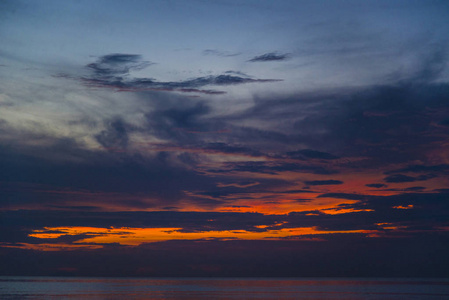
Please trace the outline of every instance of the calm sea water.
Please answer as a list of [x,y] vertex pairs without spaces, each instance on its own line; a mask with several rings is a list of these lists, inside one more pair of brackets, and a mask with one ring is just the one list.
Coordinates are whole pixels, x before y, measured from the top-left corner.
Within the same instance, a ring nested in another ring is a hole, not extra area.
[[308,279],[236,278],[217,279],[206,278],[88,278],[42,277],[0,277],[0,299],[127,299],[268,299],[449,299],[449,279],[340,279],[332,278],[320,279],[312,278]]

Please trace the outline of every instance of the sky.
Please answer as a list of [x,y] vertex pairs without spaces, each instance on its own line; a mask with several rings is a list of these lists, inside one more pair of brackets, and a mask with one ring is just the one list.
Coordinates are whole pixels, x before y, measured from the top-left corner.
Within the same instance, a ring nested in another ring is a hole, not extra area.
[[0,275],[123,276],[381,276],[448,277],[449,217],[449,7],[448,1],[250,1],[217,0],[111,1],[4,0],[0,2],[0,229]]

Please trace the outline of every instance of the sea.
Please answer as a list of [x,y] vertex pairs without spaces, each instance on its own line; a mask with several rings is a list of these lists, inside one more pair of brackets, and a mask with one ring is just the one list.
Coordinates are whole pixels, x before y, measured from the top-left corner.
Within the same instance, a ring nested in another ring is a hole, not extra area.
[[449,299],[449,279],[440,279],[358,278],[122,278],[54,277],[0,277],[0,299],[98,299],[106,299],[110,300],[121,299],[129,300],[134,299]]

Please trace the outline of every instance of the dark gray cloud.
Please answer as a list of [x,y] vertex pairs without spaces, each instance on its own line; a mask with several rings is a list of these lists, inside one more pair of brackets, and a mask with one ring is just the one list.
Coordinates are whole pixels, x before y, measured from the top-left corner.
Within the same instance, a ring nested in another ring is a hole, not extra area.
[[405,189],[405,191],[422,191],[426,189],[425,187],[419,186],[413,186],[415,187],[410,187]]
[[[240,71],[237,71],[229,70],[223,73],[226,74],[230,74],[246,77],[251,77],[247,75],[247,74]],[[448,121],[449,123],[449,120]]]
[[[282,98],[255,98],[254,106],[242,112],[212,118],[213,108],[210,102],[178,96],[157,97],[151,92],[141,92],[136,94],[145,106],[144,123],[138,128],[132,127],[119,117],[104,120],[104,129],[92,135],[106,149],[128,150],[134,133],[157,138],[176,151],[160,149],[150,150],[151,155],[144,157],[128,151],[105,153],[84,150],[84,146],[69,139],[50,138],[45,142],[53,145],[45,148],[24,147],[14,154],[15,149],[5,150],[1,161],[4,172],[1,178],[61,188],[73,185],[73,189],[107,193],[123,193],[124,199],[112,201],[124,206],[144,209],[168,201],[164,206],[176,206],[177,201],[188,198],[185,191],[204,196],[209,195],[219,201],[239,193],[238,189],[217,189],[216,184],[226,178],[235,179],[236,172],[242,172],[276,175],[286,171],[291,172],[327,175],[345,172],[351,168],[361,169],[374,167],[388,169],[389,164],[394,164],[396,169],[386,172],[385,182],[398,183],[422,181],[445,174],[449,168],[444,164],[427,164],[423,158],[427,150],[447,139],[447,129],[433,125],[447,118],[447,111],[443,109],[447,102],[447,84],[436,85],[375,87],[368,89],[323,94],[311,93]],[[32,203],[38,199],[47,205],[61,205],[56,194],[50,195],[41,192],[20,194],[16,190],[5,197],[4,203]],[[232,154],[266,158],[268,161],[227,161],[218,166],[203,165],[199,168],[201,153]],[[215,205],[220,203],[203,197],[190,199],[205,205]],[[306,184],[313,185],[337,183],[342,182],[325,180],[309,181],[304,179]],[[74,206],[75,195],[59,194],[61,199],[70,199],[68,206]],[[423,165],[403,164],[410,159],[421,160]],[[68,161],[46,163],[61,156]],[[219,79],[224,83],[234,80],[232,76]],[[369,187],[381,188],[380,183],[372,183]],[[243,120],[255,126],[239,125]],[[292,162],[287,160],[292,158],[305,161]],[[155,198],[155,204],[143,199]],[[92,196],[82,196],[84,200],[95,198]],[[99,200],[99,207],[107,201]],[[355,156],[364,158],[350,161]],[[277,185],[288,187],[288,182]],[[397,169],[398,163],[406,167]],[[45,161],[39,162],[42,157],[46,157]]]
[[175,82],[171,83],[161,83],[165,86],[178,87],[200,87],[208,85],[224,85],[222,86],[231,85],[248,83],[261,82],[269,82],[282,81],[275,79],[255,79],[238,76],[228,75],[220,75],[214,76],[201,77],[190,80],[185,81],[176,83]]
[[209,143],[203,146],[202,149],[215,151],[228,154],[239,154],[256,157],[264,156],[266,155],[257,150],[242,146],[238,145],[235,145],[219,142],[215,143]]
[[251,161],[249,162],[241,162],[235,163],[233,162],[225,163],[222,169],[217,170],[215,169],[210,169],[207,171],[214,173],[233,172],[231,171],[242,172],[261,173],[266,174],[270,174],[274,175],[286,171],[302,173],[308,173],[325,175],[338,173],[338,172],[326,167],[320,166],[300,164],[290,163],[282,163],[278,162],[274,163],[258,162]]
[[319,195],[318,198],[337,198],[358,201],[352,204],[341,204],[339,208],[369,210],[335,215],[316,211],[293,212],[282,215],[269,215],[258,213],[215,212],[179,212],[167,211],[147,212],[143,211],[113,212],[66,210],[26,210],[0,211],[2,221],[1,242],[28,242],[31,238],[19,233],[16,237],[8,234],[9,230],[13,230],[29,232],[47,227],[83,226],[105,228],[113,227],[118,228],[124,227],[139,228],[168,228],[172,227],[181,228],[183,232],[217,231],[230,230],[243,230],[259,232],[275,229],[305,227],[316,227],[320,230],[357,230],[361,229],[383,231],[381,224],[392,224],[405,227],[403,234],[413,236],[418,228],[433,230],[449,225],[446,215],[449,211],[448,192],[440,193],[407,193],[388,196],[378,196],[343,193],[328,193]]
[[225,230],[239,230],[262,231],[256,226],[265,225],[274,225],[279,219],[275,216],[269,216],[258,213],[235,213],[231,212],[227,213],[207,212],[177,212],[169,211],[147,212],[98,212],[60,211],[41,211],[19,210],[9,215],[4,212],[0,212],[0,215],[9,227],[19,223],[24,228],[35,229],[47,227],[83,226],[103,228],[115,227],[148,228],[163,228],[178,227],[183,228],[184,232]]
[[275,52],[272,52],[257,56],[247,61],[252,62],[259,62],[276,61],[280,61],[285,60],[290,58],[290,54],[279,54]]
[[[194,170],[178,162],[175,156],[165,152],[155,152],[154,156],[146,157],[136,154],[130,154],[119,152],[88,151],[64,141],[61,146],[57,145],[43,149],[37,148],[30,149],[30,154],[22,153],[13,149],[1,148],[0,168],[5,171],[0,173],[0,180],[3,184],[0,190],[1,195],[0,206],[4,208],[33,206],[38,204],[43,207],[87,205],[104,206],[132,207],[142,209],[159,205],[167,206],[187,197],[184,191],[213,189],[220,179],[202,175]],[[68,157],[73,156],[73,159],[54,160],[54,156],[65,149],[72,152],[64,153]],[[49,157],[45,160],[40,157],[39,152]],[[201,204],[208,205],[216,202],[207,203],[203,198]],[[24,183],[23,187],[15,183]]]
[[[410,224],[425,222],[435,221],[434,227],[442,226],[448,222],[444,215],[449,212],[449,204],[447,201],[449,194],[443,190],[439,192],[419,193],[404,193],[388,196],[381,196],[341,193],[333,193],[323,194],[318,197],[329,197],[352,200],[362,200],[356,203],[340,205],[342,207],[360,209],[374,209],[373,216],[376,216],[378,222],[406,222]],[[404,209],[399,208],[409,207],[411,206],[414,208]]]
[[384,181],[391,183],[401,183],[408,182],[423,181],[431,179],[437,177],[436,175],[432,174],[420,175],[416,177],[409,176],[401,174],[393,174],[395,175],[391,175],[384,178]]
[[[216,187],[211,188],[207,190],[197,191],[195,192],[195,196],[200,197],[205,196],[216,199],[226,201],[224,202],[229,204],[225,207],[234,207],[231,202],[235,200],[252,199],[272,199],[274,194],[283,194],[283,191],[288,189],[295,185],[289,181],[277,179],[271,179],[259,178],[257,183],[238,182],[236,178],[230,177],[226,178],[222,178],[220,184]],[[312,191],[303,191],[303,193],[315,193]],[[266,194],[263,196],[260,194]]]
[[396,175],[391,175],[384,178],[384,181],[391,183],[399,183],[408,182],[412,182],[416,181],[416,178],[414,177],[401,174],[394,174]]
[[419,173],[426,172],[439,173],[446,174],[449,170],[449,165],[447,164],[440,164],[438,165],[409,165],[403,168],[398,169],[385,172],[383,173],[385,174],[406,173]]
[[308,189],[302,189],[298,190],[288,190],[279,192],[279,193],[284,194],[289,194],[306,193],[318,193],[318,192]]
[[371,184],[367,184],[364,186],[378,188],[386,187],[388,185],[378,183],[375,183]]
[[[367,158],[357,165],[362,168],[371,165],[380,164],[385,166],[391,163],[406,163],[412,160],[422,160],[422,154],[434,145],[443,142],[448,136],[447,130],[433,125],[448,117],[447,113],[445,101],[449,101],[449,89],[446,84],[439,85],[426,85],[380,86],[363,90],[347,91],[324,94],[311,94],[275,100],[256,98],[255,106],[234,118],[239,118],[272,122],[285,128],[282,133],[285,137],[284,145],[288,143],[303,143],[310,149],[319,149],[323,152],[342,157],[348,157],[362,155]],[[285,126],[285,119],[294,124],[291,128]],[[407,147],[403,145],[413,145],[413,147]],[[282,124],[276,120],[283,120]]]
[[222,129],[220,122],[210,121],[206,118],[207,114],[212,110],[206,102],[193,100],[189,102],[183,101],[174,101],[174,103],[169,105],[161,104],[157,104],[157,108],[145,115],[146,121],[147,132],[154,136],[167,140],[171,140],[182,144],[183,147],[194,144],[196,140],[202,138],[191,134],[195,132],[203,132],[214,131]]
[[440,193],[431,193],[421,192],[421,189],[414,189],[416,193],[405,193],[388,196],[380,196],[345,193],[329,193],[318,196],[351,200],[359,200],[355,203],[338,205],[342,209],[371,210],[349,213],[333,218],[329,216],[321,216],[317,213],[316,217],[320,219],[321,224],[317,226],[323,230],[349,230],[349,228],[363,228],[369,230],[379,230],[383,234],[390,234],[387,229],[383,229],[382,224],[388,224],[402,228],[391,232],[392,236],[398,235],[407,236],[411,236],[424,231],[429,233],[435,230],[437,231],[449,224],[446,215],[449,211],[449,207],[447,202],[448,196],[447,190]]
[[129,138],[128,133],[127,125],[119,118],[109,121],[105,122],[106,129],[102,131],[97,135],[95,137],[98,142],[105,148],[117,148],[122,149],[127,147]]
[[316,197],[319,198],[336,198],[352,200],[362,200],[366,198],[366,197],[367,196],[358,194],[342,193],[326,193],[318,196]]
[[304,150],[300,150],[288,152],[286,154],[289,158],[300,159],[300,160],[309,159],[318,159],[329,160],[338,159],[339,157],[326,152],[316,151],[318,150],[306,149],[302,149]]
[[282,81],[278,79],[255,79],[237,76],[227,75],[211,75],[204,77],[200,77],[188,80],[175,82],[162,82],[151,79],[145,79],[124,80],[121,78],[106,79],[102,78],[82,78],[83,82],[89,86],[114,88],[119,91],[146,91],[144,90],[152,91],[175,91],[189,93],[219,94],[223,94],[223,91],[209,90],[198,89],[210,85],[222,86],[235,85],[249,83],[264,83]]
[[305,184],[314,186],[321,185],[338,185],[343,184],[343,182],[339,180],[315,180],[313,181],[305,181]]
[[104,77],[118,76],[123,75],[127,75],[130,71],[135,70],[140,70],[145,68],[154,63],[147,61],[143,61],[141,55],[129,54],[110,54],[101,57],[94,63],[87,65],[88,68],[92,70],[97,76]]
[[447,52],[448,54],[447,42],[443,43],[432,45],[432,50],[429,54],[425,56],[421,63],[420,69],[410,78],[410,81],[414,81],[420,83],[427,83],[432,82],[440,78],[443,72],[446,70],[447,66],[448,57]]
[[121,91],[143,91],[147,90],[162,91],[173,91],[189,93],[220,94],[225,93],[222,91],[199,89],[205,86],[224,86],[251,83],[264,83],[282,81],[279,79],[256,79],[245,76],[241,76],[225,74],[219,75],[212,75],[203,77],[199,77],[182,81],[161,81],[151,78],[128,78],[129,72],[133,70],[140,70],[152,64],[142,60],[141,55],[119,54],[111,54],[100,57],[95,63],[88,64],[87,68],[93,71],[92,76],[80,78],[87,85],[97,87],[106,87],[115,89]]
[[240,55],[242,53],[235,53],[227,51],[222,51],[214,49],[207,49],[202,52],[204,56],[205,55],[211,55],[223,57],[232,57]]

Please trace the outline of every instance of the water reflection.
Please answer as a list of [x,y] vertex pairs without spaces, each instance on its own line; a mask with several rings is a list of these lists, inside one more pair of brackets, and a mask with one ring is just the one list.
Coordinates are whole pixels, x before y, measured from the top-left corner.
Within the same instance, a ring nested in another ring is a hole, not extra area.
[[312,279],[222,278],[175,278],[171,279],[163,278],[148,279],[124,278],[63,278],[41,277],[0,277],[0,299],[7,299],[106,299],[110,300],[119,299],[355,299],[434,299],[449,298],[449,280],[441,279],[336,279],[334,278]]

